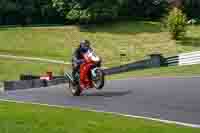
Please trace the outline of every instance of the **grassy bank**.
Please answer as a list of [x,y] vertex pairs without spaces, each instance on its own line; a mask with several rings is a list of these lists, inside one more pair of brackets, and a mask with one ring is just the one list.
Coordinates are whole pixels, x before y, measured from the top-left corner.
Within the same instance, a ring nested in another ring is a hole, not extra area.
[[134,133],[147,133],[151,132],[156,133],[175,133],[179,132],[184,133],[196,133],[200,132],[200,130],[171,124],[166,124],[149,120],[137,119],[119,116],[102,113],[98,113],[83,111],[76,109],[70,109],[52,108],[43,106],[24,104],[20,104],[4,102],[0,102],[0,133],[11,133],[15,132],[26,133],[42,133],[46,132],[53,133],[94,133],[107,133],[105,132],[114,133],[128,133],[126,132]]
[[200,26],[188,27],[188,31],[186,39],[178,41],[171,40],[170,35],[162,30],[160,22],[142,21],[127,21],[125,22],[121,22],[110,24],[103,25],[99,26],[85,27],[72,26],[42,27],[29,27],[21,28],[23,27],[9,28],[0,28],[0,53],[9,54],[28,56],[40,57],[58,59],[70,61],[71,55],[74,48],[78,45],[80,40],[84,39],[88,39],[92,41],[93,46],[98,53],[103,57],[105,64],[116,65],[121,63],[119,55],[121,50],[129,55],[129,59],[133,61],[143,59],[147,55],[156,52],[162,53],[165,55],[174,55],[181,52],[186,52],[196,50],[200,50]]
[[121,79],[129,77],[129,78],[133,77],[131,78],[139,77],[137,78],[142,77],[165,77],[169,76],[167,77],[180,76],[200,76],[200,65],[193,65],[189,66],[175,66],[165,67],[149,69],[133,71],[132,72],[128,72],[120,74],[113,75],[107,78],[110,79]]
[[[85,39],[91,40],[93,46],[96,51],[103,59],[104,66],[110,67],[115,66],[132,61],[140,60],[146,58],[148,54],[155,53],[162,53],[166,56],[176,55],[178,53],[200,50],[200,25],[188,26],[188,31],[184,39],[177,41],[171,40],[169,33],[162,30],[161,23],[149,21],[126,21],[111,24],[107,24],[99,26],[86,27],[72,26],[41,27],[22,27],[0,28],[0,54],[9,54],[25,56],[38,57],[53,59],[57,59],[66,61],[70,61],[73,49],[76,48],[80,40]],[[47,65],[34,63],[19,63],[11,60],[9,61],[1,59],[0,62],[0,79],[3,80],[16,78],[20,73],[25,72],[41,73],[47,69]],[[192,71],[184,71],[185,67],[182,68],[178,67],[173,67],[171,68],[151,69],[149,70],[127,73],[122,76],[114,75],[114,77],[140,76],[144,76],[171,75],[189,75],[198,74],[196,67],[186,67]],[[129,58],[120,60],[120,53],[126,53]],[[56,65],[52,65],[56,73],[60,70]],[[163,73],[159,71],[167,71]]]
[[62,73],[64,69],[67,69],[71,66],[67,65],[65,66],[53,64],[44,64],[37,62],[18,61],[12,60],[2,60],[1,58],[0,63],[0,81],[3,80],[10,80],[19,79],[19,75],[22,74],[44,74],[48,71],[53,71],[55,75],[56,74],[60,74]]

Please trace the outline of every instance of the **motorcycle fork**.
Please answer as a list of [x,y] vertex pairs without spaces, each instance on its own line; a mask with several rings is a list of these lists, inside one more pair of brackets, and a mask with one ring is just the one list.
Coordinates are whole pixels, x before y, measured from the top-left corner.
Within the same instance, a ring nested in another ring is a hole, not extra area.
[[73,82],[73,77],[68,73],[63,74],[66,75],[64,77],[68,80],[69,88],[72,86]]

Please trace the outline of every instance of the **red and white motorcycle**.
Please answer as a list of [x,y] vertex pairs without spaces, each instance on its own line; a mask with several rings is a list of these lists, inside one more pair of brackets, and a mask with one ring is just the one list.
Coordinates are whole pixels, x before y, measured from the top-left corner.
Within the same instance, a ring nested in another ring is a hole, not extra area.
[[101,69],[101,58],[96,55],[94,51],[90,49],[87,52],[82,55],[84,59],[84,63],[80,65],[80,71],[76,73],[74,80],[71,75],[69,73],[65,73],[65,77],[69,80],[69,88],[70,88],[73,95],[76,96],[80,96],[81,93],[85,90],[93,88],[99,89],[99,90],[103,88],[104,86],[105,75],[104,74],[103,69]]

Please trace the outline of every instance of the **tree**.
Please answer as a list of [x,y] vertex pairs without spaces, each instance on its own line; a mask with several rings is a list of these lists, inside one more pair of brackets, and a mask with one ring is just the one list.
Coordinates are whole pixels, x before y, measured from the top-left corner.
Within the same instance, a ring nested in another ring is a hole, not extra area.
[[169,14],[166,18],[166,24],[168,29],[171,34],[173,39],[179,39],[179,38],[184,36],[186,29],[187,20],[186,16],[182,11],[181,9],[174,7],[169,13]]
[[183,3],[184,7],[184,11],[188,16],[190,18],[200,18],[200,0],[184,0]]
[[156,18],[162,16],[162,15],[165,11],[165,7],[167,2],[162,0],[111,0],[51,0],[53,1],[53,5],[62,16],[65,16],[66,20],[72,22],[86,23],[95,22],[95,23],[108,21],[122,18],[123,17],[128,17],[132,16],[136,17],[140,17],[147,18],[145,17]]

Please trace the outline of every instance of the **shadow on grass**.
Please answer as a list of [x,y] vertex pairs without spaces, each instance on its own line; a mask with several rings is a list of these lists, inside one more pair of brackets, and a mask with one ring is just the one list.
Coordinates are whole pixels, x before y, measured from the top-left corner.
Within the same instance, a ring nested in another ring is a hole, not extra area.
[[80,31],[83,32],[89,32],[93,33],[100,32],[114,33],[119,34],[134,34],[146,32],[149,33],[157,33],[162,32],[161,24],[159,22],[145,21],[121,21],[123,22],[110,23],[95,25],[83,25],[79,27]]
[[200,47],[200,37],[186,37],[182,38],[178,40],[177,39],[177,43],[183,45],[183,46],[187,46]]

